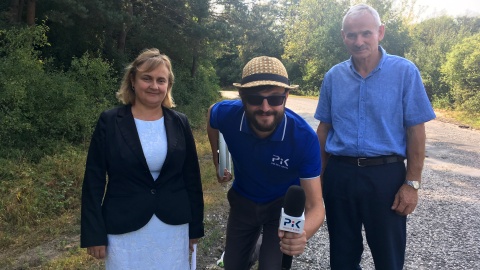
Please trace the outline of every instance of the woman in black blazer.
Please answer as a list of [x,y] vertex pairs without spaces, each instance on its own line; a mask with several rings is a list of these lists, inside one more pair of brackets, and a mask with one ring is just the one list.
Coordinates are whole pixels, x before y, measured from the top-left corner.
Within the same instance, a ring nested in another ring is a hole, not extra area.
[[174,80],[170,59],[155,49],[149,49],[141,53],[127,68],[117,98],[126,105],[106,111],[101,114],[92,137],[88,154],[82,192],[81,233],[81,247],[87,248],[87,253],[99,259],[106,258],[106,269],[189,269],[188,262],[189,252],[204,234],[203,219],[203,197],[200,173],[194,139],[186,116],[171,109],[174,105],[171,93]]

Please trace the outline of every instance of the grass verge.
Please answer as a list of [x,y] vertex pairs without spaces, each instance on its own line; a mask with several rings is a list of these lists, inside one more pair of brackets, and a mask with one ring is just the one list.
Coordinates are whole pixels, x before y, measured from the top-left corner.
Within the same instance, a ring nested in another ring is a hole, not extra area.
[[475,130],[480,130],[480,113],[476,114],[468,113],[460,111],[455,111],[439,109],[435,109],[435,112],[437,116],[437,118],[441,121],[449,122],[463,127],[477,129]]

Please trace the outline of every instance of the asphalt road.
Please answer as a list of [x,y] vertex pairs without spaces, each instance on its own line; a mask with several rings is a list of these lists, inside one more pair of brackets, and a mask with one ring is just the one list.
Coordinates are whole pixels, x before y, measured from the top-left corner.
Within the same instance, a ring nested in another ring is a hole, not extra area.
[[[407,245],[405,265],[404,269],[437,270],[480,270],[480,131],[471,129],[467,127],[438,120],[434,120],[426,123],[427,138],[425,163],[422,181],[423,186],[419,193],[419,203],[414,213],[409,216],[407,224]],[[291,269],[329,269],[329,244],[327,230],[325,224],[309,241],[306,251],[300,256],[295,258]],[[317,100],[290,96],[287,101],[286,106],[305,118],[315,131],[319,122],[312,117],[317,104]],[[365,250],[361,264],[364,269],[374,269],[373,263],[369,249],[365,241]],[[224,95],[231,98],[235,96],[236,92],[228,92]]]

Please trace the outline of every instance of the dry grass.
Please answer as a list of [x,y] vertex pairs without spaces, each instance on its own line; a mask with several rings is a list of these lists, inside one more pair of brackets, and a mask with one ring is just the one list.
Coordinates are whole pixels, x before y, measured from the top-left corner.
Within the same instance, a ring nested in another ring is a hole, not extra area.
[[457,125],[471,128],[475,129],[480,130],[480,114],[464,113],[466,112],[456,111],[438,109],[434,109],[437,116],[437,119],[443,121],[453,123]]

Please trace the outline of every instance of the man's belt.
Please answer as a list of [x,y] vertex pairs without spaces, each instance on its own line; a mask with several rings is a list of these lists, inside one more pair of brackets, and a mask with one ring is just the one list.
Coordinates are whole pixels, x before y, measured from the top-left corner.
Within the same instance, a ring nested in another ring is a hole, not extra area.
[[403,162],[405,159],[404,157],[396,155],[383,156],[373,157],[357,157],[341,156],[337,156],[333,155],[329,157],[337,160],[355,165],[360,167],[373,166],[383,165],[386,164],[399,162]]

